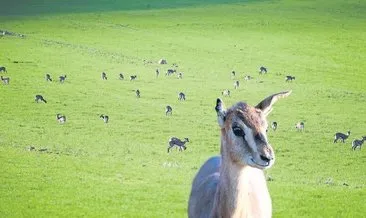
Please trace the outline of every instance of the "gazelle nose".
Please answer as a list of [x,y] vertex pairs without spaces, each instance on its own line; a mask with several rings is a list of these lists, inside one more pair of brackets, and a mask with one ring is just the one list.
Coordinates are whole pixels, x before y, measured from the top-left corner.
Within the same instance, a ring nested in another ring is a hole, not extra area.
[[272,157],[264,156],[265,155],[260,155],[261,160],[266,161],[264,162],[268,162],[273,159]]

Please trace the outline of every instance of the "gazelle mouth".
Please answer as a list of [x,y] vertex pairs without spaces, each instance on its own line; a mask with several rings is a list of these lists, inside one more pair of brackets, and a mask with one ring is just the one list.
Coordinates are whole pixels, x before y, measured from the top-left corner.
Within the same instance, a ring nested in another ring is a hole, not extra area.
[[255,161],[254,158],[251,158],[251,160],[254,164],[259,166],[262,167],[268,167],[270,165],[270,161],[265,161],[264,160],[265,164],[260,164]]

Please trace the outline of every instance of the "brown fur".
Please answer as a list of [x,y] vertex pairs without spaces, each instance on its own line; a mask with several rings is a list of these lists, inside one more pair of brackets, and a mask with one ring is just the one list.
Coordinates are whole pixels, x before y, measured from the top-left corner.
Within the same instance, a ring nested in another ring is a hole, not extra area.
[[[221,156],[212,157],[202,166],[194,179],[190,196],[188,210],[188,215],[190,218],[217,217],[223,218],[230,217],[271,217],[272,211],[271,199],[268,191],[264,174],[262,169],[269,168],[274,161],[274,156],[272,147],[268,143],[265,134],[267,126],[266,117],[271,110],[272,104],[281,97],[289,96],[290,92],[282,92],[271,96],[265,99],[255,107],[250,106],[243,102],[238,103],[227,111],[222,108],[223,103],[219,98],[215,108],[218,114],[218,119],[221,130]],[[243,125],[244,136],[240,137],[234,134],[232,128],[233,123],[239,125]],[[268,165],[261,164],[264,160],[260,161],[258,153],[262,156],[268,157]],[[264,138],[259,140],[254,137],[258,133],[262,134]]]

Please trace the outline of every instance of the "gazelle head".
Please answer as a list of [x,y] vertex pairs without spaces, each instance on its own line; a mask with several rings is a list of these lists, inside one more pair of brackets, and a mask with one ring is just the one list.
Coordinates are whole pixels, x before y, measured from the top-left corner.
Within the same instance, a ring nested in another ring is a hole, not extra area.
[[291,91],[287,91],[271,95],[263,100],[257,105],[254,107],[243,102],[239,102],[227,110],[226,109],[221,99],[217,99],[215,110],[216,110],[218,117],[218,122],[221,129],[221,135],[222,139],[221,152],[223,158],[230,158],[232,162],[241,165],[248,165],[256,168],[263,169],[270,168],[273,164],[275,160],[274,150],[268,141],[266,132],[268,127],[267,118],[272,109],[273,104],[279,99],[290,95]]

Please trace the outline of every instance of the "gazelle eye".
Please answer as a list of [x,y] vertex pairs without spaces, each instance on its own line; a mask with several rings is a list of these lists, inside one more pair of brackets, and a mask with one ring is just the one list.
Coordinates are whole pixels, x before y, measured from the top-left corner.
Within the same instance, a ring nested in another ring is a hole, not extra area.
[[243,137],[245,134],[242,128],[238,127],[239,126],[236,126],[232,127],[232,129],[235,135],[239,137]]

